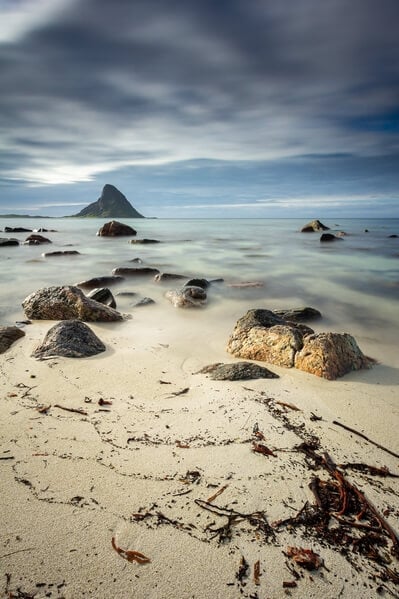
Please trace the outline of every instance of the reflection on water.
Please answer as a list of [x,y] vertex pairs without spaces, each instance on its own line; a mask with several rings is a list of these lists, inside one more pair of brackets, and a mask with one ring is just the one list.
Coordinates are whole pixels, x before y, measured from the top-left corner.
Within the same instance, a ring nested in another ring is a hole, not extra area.
[[[138,237],[159,239],[162,243],[154,245],[131,245],[128,238],[100,238],[95,235],[105,219],[65,219],[0,219],[0,226],[54,229],[58,231],[44,234],[52,240],[52,245],[8,247],[0,247],[0,314],[2,324],[10,324],[22,318],[21,302],[30,293],[41,287],[74,283],[94,277],[108,275],[115,267],[131,266],[133,258],[141,258],[143,266],[157,267],[162,271],[210,279],[223,278],[225,283],[212,286],[209,292],[209,304],[197,318],[225,332],[249,307],[286,308],[308,304],[321,310],[324,316],[323,327],[340,331],[344,330],[388,347],[395,347],[399,330],[398,316],[399,282],[398,260],[399,240],[388,236],[399,233],[399,220],[371,220],[349,219],[341,222],[335,229],[348,232],[342,240],[321,245],[318,233],[299,233],[304,221],[287,219],[275,220],[194,220],[122,219],[138,230]],[[115,291],[136,291],[135,303],[144,296],[153,298],[157,303],[156,307],[141,308],[174,318],[185,325],[195,316],[191,314],[177,314],[164,297],[165,289],[180,286],[176,281],[160,284],[148,278],[138,280],[130,278],[125,280]],[[41,253],[68,248],[79,250],[80,255],[43,258]],[[265,286],[250,288],[232,288],[227,283],[261,281]],[[122,311],[129,311],[133,301],[121,295],[117,300]],[[22,241],[28,233],[1,233],[0,237],[14,237]],[[334,223],[327,223],[334,231]]]

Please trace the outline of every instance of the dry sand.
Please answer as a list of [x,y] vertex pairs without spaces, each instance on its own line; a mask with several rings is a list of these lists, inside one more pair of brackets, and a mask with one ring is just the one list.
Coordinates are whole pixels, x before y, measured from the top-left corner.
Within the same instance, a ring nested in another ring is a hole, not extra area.
[[[29,356],[53,323],[37,322],[25,328],[26,336],[1,356],[0,447],[1,502],[0,561],[0,591],[4,597],[179,599],[279,598],[289,596],[301,598],[373,598],[379,586],[383,597],[399,596],[399,586],[379,578],[385,568],[348,548],[348,557],[304,528],[261,529],[259,516],[233,523],[230,538],[221,543],[214,531],[228,524],[228,516],[208,510],[201,500],[243,514],[263,512],[268,523],[294,516],[308,500],[312,505],[316,501],[308,486],[312,477],[331,478],[325,470],[311,471],[311,460],[293,448],[314,435],[320,439],[320,456],[326,450],[336,463],[361,462],[399,472],[399,459],[332,422],[337,419],[397,454],[399,413],[397,369],[379,364],[369,371],[357,372],[332,383],[302,372],[273,367],[280,379],[230,382],[212,381],[196,371],[213,362],[234,362],[225,352],[228,331],[206,328],[194,313],[174,313],[166,323],[153,307],[137,310],[132,320],[119,324],[89,325],[107,346],[107,352],[89,359],[56,358],[40,362]],[[397,528],[399,512],[399,480],[348,470],[344,474],[364,492],[393,528]],[[324,560],[324,566],[314,571],[303,569],[284,554],[290,546],[312,549]],[[264,444],[275,451],[274,457],[252,452],[255,429],[264,433]],[[152,560],[144,565],[129,561],[112,546],[112,542],[123,550],[137,551]],[[386,566],[397,571],[399,561],[390,554],[391,542],[387,537]],[[247,576],[238,576],[242,556],[248,564]],[[64,410],[54,405],[83,410],[86,414]],[[254,580],[254,566],[259,561],[259,580]],[[296,588],[283,588],[283,582],[296,582]],[[277,403],[294,403],[298,411]],[[312,422],[312,412],[323,419]],[[51,405],[45,414],[37,410]],[[99,405],[100,399],[113,404]]]

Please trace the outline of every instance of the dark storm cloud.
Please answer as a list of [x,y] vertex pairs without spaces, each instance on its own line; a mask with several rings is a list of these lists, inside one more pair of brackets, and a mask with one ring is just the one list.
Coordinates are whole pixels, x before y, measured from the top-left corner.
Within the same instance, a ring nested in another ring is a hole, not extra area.
[[23,34],[0,44],[0,71],[1,75],[0,120],[5,154],[18,159],[0,161],[4,176],[34,182],[63,182],[88,180],[99,173],[138,163],[160,163],[203,158],[222,160],[272,160],[288,157],[348,153],[347,162],[379,156],[396,161],[398,152],[397,113],[399,52],[397,30],[399,7],[397,0],[335,0],[329,3],[312,0],[291,1],[241,0],[134,0],[84,0],[65,2],[57,12],[25,28]]

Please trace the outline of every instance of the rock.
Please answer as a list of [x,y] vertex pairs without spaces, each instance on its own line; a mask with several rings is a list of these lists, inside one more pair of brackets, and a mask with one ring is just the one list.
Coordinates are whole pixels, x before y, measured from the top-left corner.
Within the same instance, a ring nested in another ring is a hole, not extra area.
[[79,320],[66,320],[53,326],[47,333],[41,345],[32,353],[32,357],[40,359],[52,357],[66,357],[79,358],[93,356],[106,350],[105,346],[102,342],[87,325]]
[[15,233],[28,232],[32,232],[32,230],[27,228],[21,227],[10,227],[6,226],[4,229],[4,232],[11,232]]
[[11,246],[19,246],[19,240],[14,238],[0,238],[0,247]]
[[57,232],[57,230],[48,229],[44,228],[40,228],[32,230],[36,233],[49,232]]
[[37,244],[52,243],[51,240],[41,235],[37,234],[32,234],[25,239],[25,243],[37,245]]
[[134,307],[140,307],[148,305],[155,304],[155,302],[152,298],[146,297],[145,297],[136,303]]
[[304,338],[303,347],[295,356],[295,367],[299,369],[329,380],[334,380],[351,371],[370,367],[373,361],[362,353],[353,337],[346,333],[337,333],[328,332],[324,333],[314,334]]
[[137,235],[137,231],[128,225],[125,225],[113,219],[112,221],[104,225],[97,231],[97,235],[101,237],[120,237],[126,235]]
[[329,242],[337,240],[341,240],[342,242],[342,237],[338,237],[330,233],[323,233],[320,238],[320,242]]
[[77,287],[88,290],[97,288],[102,287],[106,287],[120,283],[124,281],[124,277],[120,276],[104,276],[100,277],[95,277],[91,279],[77,283],[76,286]]
[[119,267],[112,270],[112,275],[137,276],[145,276],[154,275],[160,272],[158,269],[149,267],[136,268],[128,267]]
[[301,307],[301,308],[273,310],[273,313],[279,316],[287,321],[298,322],[308,321],[322,318],[321,314],[318,310],[311,307]]
[[144,239],[130,240],[131,245],[132,244],[156,244],[161,242],[158,240],[143,238]]
[[124,292],[119,292],[116,294],[119,298],[119,296],[124,297],[132,297],[137,295],[137,292],[129,291],[122,291]]
[[187,287],[193,287],[191,286],[197,287],[201,287],[202,289],[206,289],[210,286],[210,282],[208,280],[201,278],[192,278],[186,282],[184,286]]
[[186,286],[179,290],[171,290],[165,293],[165,297],[176,307],[182,308],[197,307],[201,307],[206,303],[207,295],[205,291],[202,287],[194,286]]
[[259,288],[264,286],[264,283],[260,281],[247,281],[245,282],[232,283],[226,285],[229,287],[236,288]]
[[387,237],[389,238],[398,238],[398,235],[396,234],[392,234]]
[[141,259],[137,257],[128,261],[130,262],[137,263],[141,264],[143,262],[142,259]]
[[0,326],[0,354],[5,352],[14,342],[25,335],[24,331],[19,328],[15,326]]
[[66,320],[77,319],[85,321],[119,321],[123,319],[122,315],[117,311],[94,300],[86,297],[79,287],[69,286],[51,287],[41,289],[31,294],[23,301],[22,305],[28,318],[40,320],[44,319],[53,320]]
[[80,252],[76,250],[67,250],[65,251],[61,251],[47,252],[42,254],[42,257],[46,258],[50,257],[63,256],[80,255]]
[[329,230],[329,227],[328,227],[323,224],[318,220],[314,220],[304,225],[306,226],[302,227],[301,232],[317,232],[325,230]]
[[266,368],[249,362],[238,362],[236,363],[228,364],[218,363],[206,366],[198,372],[200,373],[209,374],[212,380],[229,380],[229,381],[265,378],[271,379],[272,378],[279,378],[279,376]]
[[162,282],[171,280],[186,279],[185,275],[166,273],[159,273],[155,275],[154,280],[156,282]]
[[100,303],[108,306],[115,309],[116,307],[116,302],[110,290],[105,287],[100,288],[96,288],[90,291],[87,296],[88,297]]
[[96,201],[87,206],[74,216],[79,217],[115,218],[144,218],[144,216],[137,211],[126,198],[114,185],[106,184],[103,188],[100,198]]
[[128,225],[113,220],[103,225],[97,232],[97,236],[128,236],[135,235],[138,233],[133,228]]

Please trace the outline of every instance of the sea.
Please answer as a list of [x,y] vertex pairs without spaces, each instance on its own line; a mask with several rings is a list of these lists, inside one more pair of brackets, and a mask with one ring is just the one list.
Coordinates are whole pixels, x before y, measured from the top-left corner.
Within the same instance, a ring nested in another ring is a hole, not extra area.
[[[129,277],[112,289],[119,311],[132,316],[132,323],[140,311],[146,311],[149,326],[169,321],[184,333],[194,321],[209,332],[207,339],[226,339],[237,319],[252,308],[281,309],[311,306],[321,311],[323,318],[313,326],[317,331],[326,330],[352,333],[364,351],[390,367],[399,369],[399,219],[340,219],[323,221],[333,233],[344,232],[342,239],[327,243],[320,243],[321,233],[300,233],[305,219],[118,219],[138,231],[135,239],[148,238],[160,241],[156,244],[131,244],[129,237],[99,237],[96,232],[108,219],[50,218],[0,218],[0,237],[13,237],[23,242],[30,233],[4,233],[4,227],[22,227],[33,230],[48,229],[42,234],[51,240],[52,244],[0,247],[0,325],[9,325],[26,319],[21,304],[26,296],[43,287],[75,284],[93,277],[108,275],[118,266],[141,266],[131,261],[140,258],[142,266],[151,266],[163,272],[216,280],[208,289],[208,303],[202,308],[187,310],[175,309],[165,297],[166,290],[180,287],[179,280],[156,284],[152,277]],[[43,257],[44,253],[58,250],[77,250],[80,255],[72,256]],[[156,304],[138,307],[134,304],[144,297],[151,297]],[[117,295],[123,291],[135,292],[135,296]],[[234,286],[243,283],[258,283],[258,286]]]

